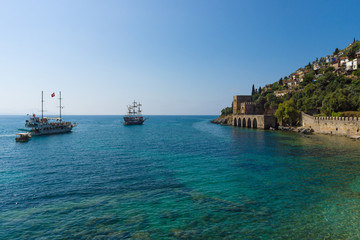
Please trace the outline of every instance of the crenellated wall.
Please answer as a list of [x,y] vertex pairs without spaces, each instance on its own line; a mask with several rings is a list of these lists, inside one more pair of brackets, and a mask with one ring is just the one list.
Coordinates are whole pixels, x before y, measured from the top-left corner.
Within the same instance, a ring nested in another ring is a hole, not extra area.
[[301,115],[301,123],[303,127],[310,128],[314,130],[314,132],[320,133],[340,135],[351,136],[356,135],[360,135],[360,118],[344,117],[314,117],[309,115],[302,112]]

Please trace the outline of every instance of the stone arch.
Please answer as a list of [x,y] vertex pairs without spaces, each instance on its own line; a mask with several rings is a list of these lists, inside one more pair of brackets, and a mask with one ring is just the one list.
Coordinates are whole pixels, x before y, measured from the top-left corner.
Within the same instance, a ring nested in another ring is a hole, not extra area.
[[247,119],[243,118],[242,123],[242,127],[246,127],[246,120]]
[[241,123],[241,118],[239,118],[238,121],[238,125],[240,128],[242,124]]
[[235,126],[236,128],[237,124],[237,118],[235,116],[233,126]]
[[248,118],[247,125],[248,128],[251,128],[251,120],[252,119]]
[[253,128],[257,128],[257,119],[255,117],[253,120]]

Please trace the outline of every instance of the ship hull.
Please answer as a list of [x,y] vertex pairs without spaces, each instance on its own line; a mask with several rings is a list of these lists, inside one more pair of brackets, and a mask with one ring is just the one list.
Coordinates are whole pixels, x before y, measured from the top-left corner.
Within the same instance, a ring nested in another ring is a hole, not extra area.
[[65,128],[63,129],[52,129],[46,130],[42,129],[36,130],[31,130],[31,135],[34,136],[50,135],[59,134],[67,133],[71,132],[72,128]]
[[142,125],[144,123],[146,119],[145,119],[141,116],[125,116],[124,119],[124,125]]
[[130,122],[128,121],[127,123],[125,120],[124,125],[142,125],[144,121]]

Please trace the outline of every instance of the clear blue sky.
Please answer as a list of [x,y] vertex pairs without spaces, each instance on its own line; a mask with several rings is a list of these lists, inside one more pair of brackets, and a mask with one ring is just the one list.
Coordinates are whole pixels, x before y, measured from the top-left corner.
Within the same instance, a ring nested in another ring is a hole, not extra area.
[[40,111],[41,90],[45,92],[45,107],[48,114],[57,113],[57,100],[49,98],[52,92],[62,91],[65,114],[126,114],[126,105],[135,99],[143,103],[144,114],[219,114],[222,108],[231,105],[233,95],[250,94],[252,84],[258,87],[278,80],[318,57],[325,56],[333,52],[336,47],[344,48],[355,38],[360,40],[360,1],[288,1],[254,1],[186,0],[160,1],[156,0],[58,1],[24,1],[10,0],[0,2],[0,114],[25,114]]

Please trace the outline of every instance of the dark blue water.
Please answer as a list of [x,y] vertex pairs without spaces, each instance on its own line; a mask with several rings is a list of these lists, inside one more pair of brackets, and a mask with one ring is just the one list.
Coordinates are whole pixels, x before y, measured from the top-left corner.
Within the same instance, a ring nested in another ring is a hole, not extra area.
[[22,116],[0,116],[0,239],[249,239],[360,239],[360,143],[345,138],[318,135],[304,136],[296,134],[219,126],[209,122],[215,116],[153,116],[142,126],[121,126],[120,116],[66,116],[65,120],[80,123],[70,134],[34,137],[28,143],[16,143],[14,138],[18,128],[23,128],[26,118]]

